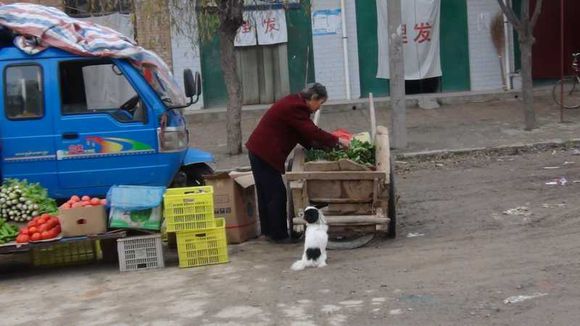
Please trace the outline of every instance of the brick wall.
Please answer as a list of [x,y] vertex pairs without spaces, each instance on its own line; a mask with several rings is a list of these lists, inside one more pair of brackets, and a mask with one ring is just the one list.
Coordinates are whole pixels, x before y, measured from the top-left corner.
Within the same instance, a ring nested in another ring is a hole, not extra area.
[[171,21],[168,6],[168,0],[135,0],[135,13],[136,17],[135,26],[136,29],[135,38],[138,43],[145,48],[156,52],[171,68],[172,64]]
[[2,2],[5,4],[15,3],[20,2],[34,3],[47,6],[56,7],[62,10],[63,9],[62,0],[1,0],[0,2]]
[[[330,100],[346,99],[343,46],[342,48],[342,30],[339,29],[336,34],[324,35],[313,35],[313,47],[315,75],[317,81],[327,86]],[[345,1],[346,9],[345,7],[347,30],[347,44],[349,52],[349,68],[351,95],[352,98],[360,98],[360,84],[358,60],[358,48],[356,22],[356,10],[354,1]],[[340,9],[340,0],[318,0],[312,2],[312,11],[328,9]]]
[[490,34],[490,26],[491,20],[500,9],[496,0],[467,0],[469,40],[469,51],[471,82],[471,90],[485,90],[502,89],[502,84],[499,61]]

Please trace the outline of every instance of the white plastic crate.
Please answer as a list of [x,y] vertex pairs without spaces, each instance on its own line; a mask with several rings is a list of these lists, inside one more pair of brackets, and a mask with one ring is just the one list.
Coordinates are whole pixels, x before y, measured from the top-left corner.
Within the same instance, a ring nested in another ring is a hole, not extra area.
[[161,234],[154,234],[156,235],[141,236],[117,239],[117,244],[120,272],[142,270],[148,269],[159,268],[164,268],[164,261],[162,249]]

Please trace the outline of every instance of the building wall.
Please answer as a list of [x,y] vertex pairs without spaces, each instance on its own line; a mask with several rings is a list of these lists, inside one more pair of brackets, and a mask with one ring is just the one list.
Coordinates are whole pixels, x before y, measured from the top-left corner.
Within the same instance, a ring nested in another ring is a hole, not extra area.
[[469,43],[469,47],[471,90],[493,90],[502,88],[502,81],[500,65],[490,34],[490,24],[495,14],[501,10],[496,0],[467,0]]
[[159,55],[171,68],[172,65],[172,52],[171,29],[171,21],[168,6],[168,0],[135,0],[135,29],[136,27],[135,40],[143,47],[153,51]]
[[[195,72],[201,72],[201,65],[199,39],[197,34],[192,36],[192,37],[184,34],[187,30],[180,31],[172,24],[171,33],[171,48],[173,68],[173,72],[176,80],[183,89],[183,70],[190,68],[195,75]],[[203,95],[201,95],[199,101],[186,109],[186,111],[200,109],[203,105]],[[194,27],[197,23],[195,15],[192,16]],[[176,12],[171,15],[174,16]]]
[[[313,34],[313,46],[314,62],[316,81],[326,85],[329,94],[329,98],[333,100],[346,98],[346,94],[344,64],[344,57],[342,41],[342,29],[338,29],[336,34],[322,35],[317,35]],[[358,48],[356,16],[356,6],[354,1],[345,1],[345,7],[346,19],[348,56],[351,94],[351,98],[360,98],[360,83],[358,61]],[[340,0],[315,0],[312,4],[312,13],[318,10],[331,9],[340,9]]]
[[63,8],[63,0],[3,0],[1,1],[5,4],[20,3],[26,3],[39,4],[47,6],[50,6],[58,8],[62,10]]

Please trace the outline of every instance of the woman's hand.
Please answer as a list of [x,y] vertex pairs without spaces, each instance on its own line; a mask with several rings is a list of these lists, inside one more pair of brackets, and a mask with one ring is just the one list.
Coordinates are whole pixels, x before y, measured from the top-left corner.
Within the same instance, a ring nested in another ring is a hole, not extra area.
[[346,149],[350,147],[350,140],[342,139],[344,138],[339,138],[339,143],[342,148]]

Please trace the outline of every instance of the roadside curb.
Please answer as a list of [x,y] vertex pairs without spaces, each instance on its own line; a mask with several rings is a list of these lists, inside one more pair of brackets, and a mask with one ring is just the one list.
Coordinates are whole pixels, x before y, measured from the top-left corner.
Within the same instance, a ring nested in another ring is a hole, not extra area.
[[443,160],[458,157],[485,155],[495,155],[499,156],[506,155],[514,155],[538,151],[544,151],[556,149],[565,149],[580,146],[580,138],[565,140],[555,140],[543,142],[529,143],[519,143],[508,145],[455,149],[448,149],[424,151],[404,153],[395,153],[395,159],[401,161],[410,162],[408,161],[417,162],[439,160]]

